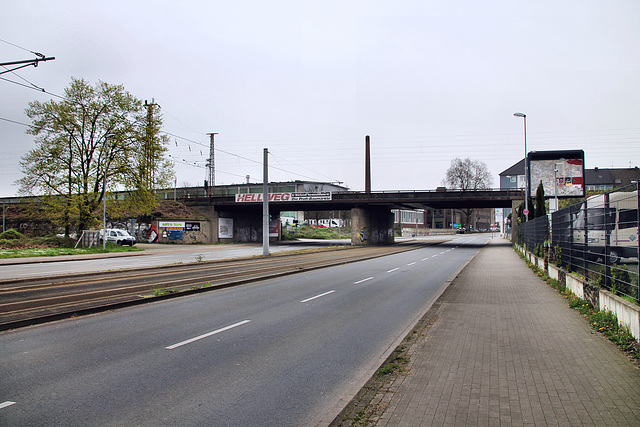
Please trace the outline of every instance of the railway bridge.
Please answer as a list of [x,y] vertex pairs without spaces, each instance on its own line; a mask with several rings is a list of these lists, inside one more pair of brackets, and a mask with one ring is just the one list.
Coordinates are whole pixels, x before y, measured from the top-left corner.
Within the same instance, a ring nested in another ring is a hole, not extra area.
[[[394,240],[393,226],[394,220],[392,209],[425,209],[514,208],[522,202],[524,195],[521,190],[482,190],[474,191],[452,190],[424,191],[355,192],[291,193],[269,193],[269,214],[274,217],[279,217],[282,211],[314,211],[347,210],[351,212],[352,230],[351,240],[353,245],[392,244]],[[211,236],[211,243],[230,241],[253,241],[258,242],[262,240],[262,213],[263,206],[261,193],[244,193],[232,195],[219,195],[192,197],[180,199],[181,202],[195,209],[209,219],[212,230],[220,230]]]

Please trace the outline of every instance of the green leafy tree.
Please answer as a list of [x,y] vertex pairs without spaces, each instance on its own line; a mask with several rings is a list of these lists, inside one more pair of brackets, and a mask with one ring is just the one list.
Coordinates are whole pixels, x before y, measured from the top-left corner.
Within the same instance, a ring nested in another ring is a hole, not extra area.
[[[141,102],[125,90],[122,85],[111,85],[101,81],[92,86],[82,79],[72,78],[70,86],[66,88],[63,101],[31,102],[25,113],[32,119],[32,126],[27,132],[35,136],[36,147],[21,159],[21,168],[24,175],[17,183],[21,194],[41,196],[42,203],[53,213],[52,218],[54,222],[65,227],[65,233],[69,234],[71,226],[83,230],[95,225],[98,220],[94,213],[110,189],[123,188],[137,191],[135,183],[141,181],[136,176],[139,165],[139,154],[142,150],[147,114]],[[155,164],[159,168],[168,167],[164,162]],[[164,152],[160,149],[157,156],[163,157]]]

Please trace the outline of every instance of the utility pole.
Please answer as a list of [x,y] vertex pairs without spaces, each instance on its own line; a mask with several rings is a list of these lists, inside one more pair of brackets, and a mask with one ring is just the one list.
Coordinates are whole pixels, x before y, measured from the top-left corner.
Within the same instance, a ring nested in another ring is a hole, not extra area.
[[264,147],[263,154],[263,256],[269,256],[269,208],[268,185],[268,149]]
[[142,181],[149,189],[154,190],[155,185],[153,173],[155,169],[153,166],[153,146],[155,134],[153,131],[152,127],[154,111],[154,107],[157,105],[152,97],[151,103],[149,103],[145,100],[144,106],[147,110],[147,117],[145,141],[144,140],[143,150]]
[[210,137],[210,154],[207,160],[208,176],[207,184],[208,182],[208,191],[212,196],[215,192],[215,150],[214,152],[215,145],[214,138],[217,133],[207,133]]

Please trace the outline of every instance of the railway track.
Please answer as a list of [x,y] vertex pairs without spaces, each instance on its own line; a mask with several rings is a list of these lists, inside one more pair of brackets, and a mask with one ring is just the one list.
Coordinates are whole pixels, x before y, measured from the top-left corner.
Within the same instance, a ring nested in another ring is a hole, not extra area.
[[288,254],[221,261],[210,261],[132,270],[125,270],[13,281],[0,281],[0,331],[69,317],[97,312],[242,284],[264,279],[403,252],[438,243],[433,241],[428,243],[407,243],[381,247],[350,247],[319,252]]

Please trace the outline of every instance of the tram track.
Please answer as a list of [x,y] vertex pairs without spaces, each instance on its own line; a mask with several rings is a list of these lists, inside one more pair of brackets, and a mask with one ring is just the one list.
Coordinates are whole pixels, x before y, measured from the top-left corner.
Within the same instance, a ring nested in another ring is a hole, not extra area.
[[279,254],[275,256],[246,258],[221,261],[207,261],[131,270],[122,270],[32,279],[8,280],[0,281],[0,331],[80,315],[98,312],[212,290],[295,273],[389,255],[439,243],[432,241],[428,243],[416,242],[377,247],[345,247],[327,251]]

